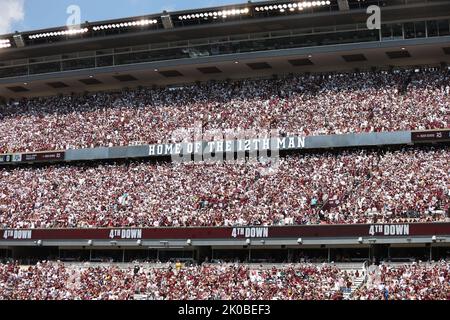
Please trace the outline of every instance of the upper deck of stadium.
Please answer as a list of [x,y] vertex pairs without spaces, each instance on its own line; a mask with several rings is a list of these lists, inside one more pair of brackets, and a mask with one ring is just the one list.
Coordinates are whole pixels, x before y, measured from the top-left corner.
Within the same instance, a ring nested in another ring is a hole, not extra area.
[[[77,92],[116,89],[126,86],[137,86],[166,85],[218,79],[257,77],[293,72],[311,72],[332,71],[358,68],[367,69],[373,67],[448,63],[450,49],[448,45],[450,34],[450,2],[438,0],[404,0],[382,1],[333,0],[329,1],[277,1],[251,2],[227,6],[160,13],[106,21],[82,23],[78,29],[69,30],[66,26],[11,34],[0,36],[0,96],[7,98]],[[366,23],[369,16],[366,9],[371,5],[379,5],[382,11],[382,30],[368,30]]]

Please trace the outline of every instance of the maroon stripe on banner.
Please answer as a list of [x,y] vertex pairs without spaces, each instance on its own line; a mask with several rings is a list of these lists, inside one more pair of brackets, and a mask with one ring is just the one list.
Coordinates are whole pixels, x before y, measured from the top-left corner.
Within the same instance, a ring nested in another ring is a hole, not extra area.
[[254,238],[271,238],[275,239],[292,238],[329,238],[352,237],[373,237],[436,236],[450,235],[450,223],[421,223],[416,224],[391,224],[357,225],[329,225],[307,226],[263,227],[207,228],[200,227],[196,228],[123,228],[101,229],[10,229],[0,230],[0,240],[16,240],[20,241],[31,240],[82,240],[86,239],[99,240],[153,239],[157,240],[164,239],[231,239]]

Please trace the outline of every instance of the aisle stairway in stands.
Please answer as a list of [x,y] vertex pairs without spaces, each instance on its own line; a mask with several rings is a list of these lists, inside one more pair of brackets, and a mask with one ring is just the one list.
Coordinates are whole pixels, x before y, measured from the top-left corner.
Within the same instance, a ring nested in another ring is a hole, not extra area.
[[351,298],[354,292],[364,285],[367,281],[367,270],[364,265],[364,267],[362,269],[358,270],[360,275],[357,279],[356,277],[352,283],[351,290],[344,292],[343,297],[344,300],[351,300]]

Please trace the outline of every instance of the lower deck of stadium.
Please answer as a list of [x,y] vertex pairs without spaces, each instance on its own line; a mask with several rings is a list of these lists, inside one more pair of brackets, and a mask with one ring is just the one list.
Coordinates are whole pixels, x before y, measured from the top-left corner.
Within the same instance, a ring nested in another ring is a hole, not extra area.
[[366,300],[430,300],[448,300],[450,296],[450,263],[444,260],[436,262],[388,263],[373,265],[365,263],[328,264],[324,263],[280,264],[248,264],[226,263],[187,265],[181,262],[152,264],[128,264],[69,263],[41,261],[34,265],[22,265],[11,262],[0,264],[0,300],[32,299],[37,300],[188,300]]
[[350,150],[292,155],[280,158],[277,166],[268,167],[272,174],[264,174],[267,165],[259,163],[158,163],[154,164],[144,161],[128,161],[124,163],[96,163],[4,168],[0,169],[0,177],[4,186],[0,191],[0,228],[79,228],[120,227],[211,227],[261,225],[300,225],[378,223],[444,222],[449,219],[449,199],[448,178],[450,155],[448,145],[437,145],[430,147],[407,147],[399,149]]

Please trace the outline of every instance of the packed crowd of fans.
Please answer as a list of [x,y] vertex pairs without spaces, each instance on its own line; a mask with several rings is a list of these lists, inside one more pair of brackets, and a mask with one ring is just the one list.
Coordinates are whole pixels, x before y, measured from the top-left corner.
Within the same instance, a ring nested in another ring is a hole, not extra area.
[[447,221],[449,209],[449,194],[450,151],[448,147],[435,147],[377,151],[349,151],[294,155],[279,159],[279,166],[268,167],[267,163],[155,163],[138,161],[121,164],[106,164],[62,165],[35,167],[8,167],[0,170],[0,228],[113,227],[212,226],[367,223],[424,222]]
[[144,88],[114,93],[109,92],[80,96],[51,97],[9,102],[0,108],[0,153],[27,151],[59,150],[105,146],[123,146],[140,143],[147,144],[172,142],[174,130],[182,128],[191,128],[194,123],[200,123],[203,129],[277,129],[281,134],[314,135],[382,131],[449,128],[450,82],[449,70],[426,69],[419,72],[412,70],[392,72],[368,72],[364,73],[294,76],[279,79],[263,80],[250,80],[235,82],[211,82],[206,84],[190,85],[180,89],[167,88],[159,89]]
[[58,262],[47,262],[43,261],[34,266],[22,267],[14,263],[0,264],[0,300],[123,300],[134,299],[135,294],[141,294],[152,300],[287,300],[338,300],[343,298],[342,290],[351,286],[354,275],[330,265],[287,265],[283,267],[263,268],[245,266],[236,264],[181,267],[170,266],[162,268],[121,269],[116,266],[82,267],[70,267]]
[[[443,261],[436,263],[417,263],[401,265],[389,265],[371,266],[376,270],[369,272],[367,278],[364,270],[343,270],[331,264],[288,264],[281,266],[254,266],[235,264],[205,264],[197,266],[188,266],[169,264],[159,267],[126,267],[122,268],[117,265],[92,266],[88,265],[66,265],[60,262],[49,262],[45,261],[33,266],[21,266],[13,262],[0,265],[0,300],[126,300],[142,298],[152,300],[340,300],[344,298],[344,292],[348,292],[348,298],[358,300],[450,300],[450,263]],[[351,285],[358,279],[367,279],[359,289]]]
[[432,264],[416,263],[409,265],[394,266],[380,265],[378,269],[369,274],[368,283],[354,293],[353,299],[362,300],[450,300],[450,264],[446,262],[441,262],[438,264]]

